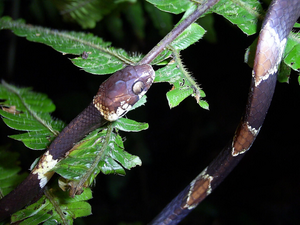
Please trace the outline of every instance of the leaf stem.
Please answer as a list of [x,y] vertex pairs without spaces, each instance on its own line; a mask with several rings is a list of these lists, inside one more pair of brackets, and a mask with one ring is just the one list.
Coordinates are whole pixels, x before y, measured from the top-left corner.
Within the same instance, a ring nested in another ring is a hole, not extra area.
[[114,127],[112,123],[109,123],[107,126],[106,136],[105,137],[104,142],[96,157],[91,166],[83,176],[80,180],[76,186],[74,190],[72,190],[72,198],[78,192],[79,194],[84,184],[95,170],[103,156],[103,152],[106,150],[111,139],[111,135]]
[[50,202],[53,206],[61,219],[64,225],[68,225],[70,223],[68,223],[62,210],[61,209],[60,204],[57,203],[47,187],[46,185],[44,192],[45,195]]
[[124,63],[131,65],[135,64],[134,63],[133,61],[128,58],[127,58],[122,55],[117,53],[117,51],[109,47],[111,46],[106,47],[102,47],[101,45],[93,43],[94,42],[84,40],[84,39],[71,35],[66,32],[59,32],[51,30],[49,30],[49,33],[77,42],[84,45],[90,46],[90,47],[106,53],[111,55],[117,58]]
[[195,98],[198,104],[201,96],[200,95],[200,90],[201,90],[198,84],[197,83],[190,74],[185,68],[185,67],[182,62],[179,51],[176,50],[172,45],[168,45],[167,48],[171,50],[174,58],[176,62],[179,69],[187,80],[191,83],[191,87],[193,90],[193,94],[192,94]]
[[194,22],[204,13],[217,3],[220,1],[218,0],[208,0],[203,3],[204,4],[199,4],[195,11],[171,31],[153,48],[138,64],[138,65],[147,64],[151,63],[167,46],[167,45],[171,44],[171,42],[175,40],[177,36],[181,34],[186,28]]
[[13,93],[17,95],[21,102],[30,114],[42,125],[46,128],[52,133],[56,136],[60,135],[59,134],[59,131],[56,130],[52,128],[52,126],[45,121],[33,110],[31,108],[25,101],[23,95],[22,97],[22,93],[17,89],[7,83],[3,80],[2,81],[2,85],[6,88]]

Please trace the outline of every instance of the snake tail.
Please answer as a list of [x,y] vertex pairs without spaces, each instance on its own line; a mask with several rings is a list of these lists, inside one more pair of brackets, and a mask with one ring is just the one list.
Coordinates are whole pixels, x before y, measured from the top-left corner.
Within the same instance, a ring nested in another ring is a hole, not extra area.
[[271,3],[263,23],[258,42],[256,52],[249,95],[245,113],[240,122],[234,136],[215,159],[182,191],[172,200],[150,224],[153,225],[173,225],[177,224],[184,218],[202,201],[215,189],[232,170],[250,148],[258,134],[260,130],[270,105],[275,88],[278,70],[286,44],[288,36],[300,14],[300,0],[276,0]]

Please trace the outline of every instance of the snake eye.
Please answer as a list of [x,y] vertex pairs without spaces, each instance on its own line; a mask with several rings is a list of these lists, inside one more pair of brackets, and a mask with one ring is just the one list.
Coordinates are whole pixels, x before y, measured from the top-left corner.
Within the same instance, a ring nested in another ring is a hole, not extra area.
[[133,84],[132,89],[133,93],[137,95],[138,95],[143,91],[145,86],[143,82],[141,81],[137,81],[137,82]]

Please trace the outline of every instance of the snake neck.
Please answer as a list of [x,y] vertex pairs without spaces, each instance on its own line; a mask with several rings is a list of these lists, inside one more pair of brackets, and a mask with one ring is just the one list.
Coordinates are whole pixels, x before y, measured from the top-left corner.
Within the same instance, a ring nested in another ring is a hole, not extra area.
[[52,155],[54,160],[56,160],[64,157],[65,153],[71,149],[74,145],[76,143],[85,137],[89,133],[99,127],[103,125],[107,122],[96,108],[93,103],[90,103],[87,108],[86,108],[75,118],[70,122],[68,126],[64,128],[57,138],[52,142],[48,150],[51,155]]

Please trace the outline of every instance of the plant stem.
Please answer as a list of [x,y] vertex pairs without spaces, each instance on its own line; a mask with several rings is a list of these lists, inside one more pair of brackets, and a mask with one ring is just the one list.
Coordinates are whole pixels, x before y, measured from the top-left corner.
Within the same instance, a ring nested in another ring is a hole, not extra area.
[[61,219],[64,225],[68,225],[68,223],[66,219],[66,217],[62,211],[60,204],[56,202],[54,197],[51,193],[51,190],[50,192],[46,186],[45,189],[44,193],[45,195],[53,206]]
[[194,22],[204,13],[218,2],[220,0],[208,0],[201,4],[202,5],[199,4],[195,11],[171,31],[141,60],[137,65],[148,64],[151,62],[165,49],[167,45],[171,44],[175,39],[179,35],[190,25]]
[[74,197],[76,193],[80,193],[79,190],[81,190],[84,184],[95,170],[103,156],[103,153],[107,148],[110,141],[112,132],[113,132],[113,128],[112,123],[109,123],[108,127],[107,125],[107,130],[105,138],[102,146],[94,160],[93,163],[88,170],[80,180],[76,186],[75,189],[70,192],[70,194],[73,198]]

